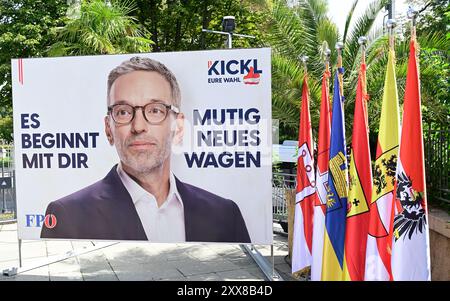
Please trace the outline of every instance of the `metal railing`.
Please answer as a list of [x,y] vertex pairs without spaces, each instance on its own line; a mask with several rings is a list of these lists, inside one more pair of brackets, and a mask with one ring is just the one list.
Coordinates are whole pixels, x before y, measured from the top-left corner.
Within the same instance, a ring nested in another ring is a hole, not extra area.
[[[450,129],[431,129],[429,128],[424,130],[425,157],[427,190],[428,197],[431,202],[443,203],[450,206]],[[288,217],[288,206],[286,198],[287,194],[296,188],[296,174],[274,172],[272,176],[272,195],[273,221],[282,224],[287,223]],[[13,145],[6,148],[7,152],[6,156],[7,160],[1,160],[0,165],[0,178],[11,178],[12,188],[0,189],[0,221],[16,219],[15,182],[13,160],[12,161]]]
[[280,173],[276,173],[275,171],[272,175],[272,199],[273,217],[273,221],[278,223],[282,226],[284,231],[287,232],[288,214],[288,209],[287,194],[295,190],[296,184],[296,174]]
[[11,221],[15,221],[17,218],[17,210],[15,194],[15,176],[13,160],[13,145],[0,145],[2,151],[0,159],[0,222]]
[[431,129],[430,127],[424,131],[424,132],[426,179],[427,183],[427,195],[430,202],[442,203],[450,205],[450,128],[444,129]]

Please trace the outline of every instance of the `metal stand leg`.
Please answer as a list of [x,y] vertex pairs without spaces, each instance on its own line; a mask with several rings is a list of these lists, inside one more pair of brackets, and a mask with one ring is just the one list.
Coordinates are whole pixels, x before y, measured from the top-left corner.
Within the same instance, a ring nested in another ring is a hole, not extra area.
[[280,279],[282,280],[279,274],[276,272],[274,267],[275,263],[273,247],[273,243],[271,246],[272,268],[272,280],[275,281],[279,281]]
[[274,275],[275,271],[274,266],[274,256],[273,247],[273,243],[271,246],[271,251],[272,267],[272,280],[274,279]]
[[274,281],[280,281],[284,280],[282,278],[274,268],[273,246],[274,245],[271,245],[272,249],[272,271],[270,271],[270,265],[267,259],[252,245],[240,245],[241,249],[243,249],[246,253],[252,257],[252,258],[256,263],[267,279],[267,280]]
[[21,269],[22,265],[22,259],[21,250],[22,240],[20,239],[18,240],[19,254],[19,266]]
[[71,257],[77,256],[94,251],[118,244],[120,242],[115,242],[111,243],[107,242],[91,247],[84,247],[79,250],[72,250],[60,255],[55,255],[36,262],[27,266],[28,267],[22,267],[21,260],[21,247],[20,249],[21,240],[19,240],[19,258],[20,266],[19,268],[15,267],[8,269],[3,270],[3,276],[14,276],[20,273],[42,267],[42,266],[46,266],[53,263],[59,262]]

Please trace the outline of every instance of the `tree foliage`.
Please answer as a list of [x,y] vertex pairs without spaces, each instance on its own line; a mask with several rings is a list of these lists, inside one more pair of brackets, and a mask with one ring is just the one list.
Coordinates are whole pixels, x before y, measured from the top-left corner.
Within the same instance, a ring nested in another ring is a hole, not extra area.
[[[386,1],[376,0],[369,3],[356,0],[348,14],[343,36],[339,36],[336,25],[326,16],[328,9],[326,0],[300,0],[293,6],[283,0],[266,0],[266,8],[269,24],[263,27],[266,31],[266,39],[273,49],[272,68],[273,118],[280,120],[280,139],[296,140],[298,132],[301,92],[304,69],[299,59],[300,54],[309,56],[308,67],[311,102],[310,106],[313,132],[318,129],[320,100],[321,96],[320,87],[324,64],[323,49],[328,46],[332,51],[331,63],[335,68],[336,58],[335,43],[340,40],[344,42],[343,65],[345,70],[344,79],[345,112],[347,141],[351,141],[354,105],[358,73],[361,60],[361,50],[357,40],[361,36],[369,37],[366,49],[367,81],[367,89],[370,99],[368,104],[369,112],[370,140],[373,149],[376,144],[388,51],[388,41],[387,34],[374,27],[375,18],[385,5]],[[447,123],[449,114],[448,96],[448,40],[443,32],[422,32],[418,37],[420,48],[420,62],[423,114],[424,122]],[[409,33],[404,40],[396,39],[396,68],[400,102],[403,102],[404,91],[409,53]],[[364,4],[366,8],[365,12],[355,20],[353,15],[356,5]]]
[[2,140],[8,143],[12,142],[13,140],[12,134],[13,130],[13,121],[11,116],[3,116],[5,117],[0,117],[0,141]]
[[244,48],[253,47],[261,45],[262,36],[256,25],[262,22],[263,14],[254,7],[247,1],[225,0],[205,0],[201,1],[189,0],[136,0],[135,2],[138,8],[136,12],[136,16],[141,24],[148,28],[152,35],[152,39],[155,43],[152,51],[167,51],[196,50],[225,48],[225,44],[226,36],[202,32],[202,28],[222,31],[221,25],[223,16],[231,15],[236,18],[236,28],[235,33],[239,33],[256,36],[256,39],[251,39],[233,38],[233,48]]
[[419,14],[418,16],[417,29],[419,35],[425,33],[436,32],[440,32],[444,33],[448,32],[450,21],[450,0],[408,0],[407,2],[418,10]]
[[56,36],[56,27],[63,25],[64,23],[67,6],[65,0],[0,0],[0,138],[10,142],[13,126],[12,117],[12,94],[11,59],[15,58],[34,57],[44,56],[48,46],[53,42]]
[[450,27],[450,1],[446,0],[409,0],[410,4],[416,8],[419,12],[417,23],[417,34],[419,38],[420,46],[421,79],[422,89],[422,97],[425,101],[423,108],[423,114],[424,120],[429,127],[448,128],[450,124],[450,101],[449,88],[450,84],[449,80],[450,70],[449,62],[450,52],[450,35],[449,31]]
[[144,26],[140,25],[135,17],[131,16],[136,7],[131,1],[112,1],[106,2],[102,0],[85,0],[81,2],[80,11],[77,17],[68,20],[65,26],[57,29],[58,34],[56,43],[52,44],[49,50],[49,56],[79,55],[108,54],[142,52],[149,52],[153,43],[150,39],[150,35]]
[[[295,139],[298,132],[298,125],[301,94],[301,88],[304,70],[299,61],[299,55],[307,55],[309,59],[307,66],[309,75],[308,80],[310,90],[311,102],[310,106],[313,131],[318,129],[321,94],[321,80],[324,69],[324,50],[329,47],[332,51],[330,65],[335,66],[337,62],[337,54],[334,48],[337,41],[343,41],[345,47],[343,53],[343,65],[345,69],[344,84],[344,94],[347,100],[345,105],[347,120],[351,121],[349,116],[353,113],[354,96],[360,59],[358,39],[362,34],[368,36],[373,27],[373,23],[378,12],[383,8],[385,1],[377,0],[369,4],[364,14],[354,21],[350,29],[354,9],[358,1],[355,2],[347,17],[346,25],[343,38],[340,36],[336,25],[327,15],[329,3],[325,0],[299,0],[295,6],[289,6],[288,1],[278,0],[267,1],[268,22],[266,39],[273,48],[273,80],[272,84],[273,98],[273,118],[280,119],[280,139]],[[347,122],[347,133],[351,131],[351,122]]]
[[67,6],[65,0],[0,0],[0,107],[0,117],[11,113],[11,58],[37,57],[44,56],[48,46],[52,43],[56,36],[56,27],[60,26],[64,23]]
[[12,118],[5,118],[12,115],[11,74],[11,58],[23,58],[49,56],[107,54],[131,52],[172,51],[225,48],[226,36],[202,32],[202,28],[220,30],[223,16],[235,15],[237,27],[234,32],[257,36],[255,39],[233,38],[233,48],[263,46],[263,37],[257,26],[262,22],[264,15],[259,9],[257,1],[215,0],[196,1],[192,0],[82,0],[69,1],[65,0],[0,0],[0,119],[0,131],[3,137],[11,137],[12,127]]
[[[208,0],[201,1],[187,0],[78,0],[79,6],[68,7],[67,0],[0,0],[0,117],[11,116],[11,58],[56,55],[78,55],[154,51],[178,51],[225,48],[226,36],[202,32],[202,28],[222,31],[221,23],[223,16],[232,15],[236,18],[236,33],[255,35],[255,39],[233,38],[233,48],[242,48],[266,46],[272,48],[272,106],[273,118],[280,120],[280,139],[297,139],[302,80],[305,71],[299,60],[300,54],[309,56],[308,67],[311,102],[311,113],[313,129],[318,129],[321,79],[324,67],[324,49],[332,49],[331,66],[335,67],[337,58],[334,47],[337,41],[343,41],[345,46],[343,53],[345,108],[347,136],[351,135],[356,84],[361,55],[358,39],[362,34],[369,37],[366,57],[369,100],[369,124],[371,132],[371,140],[376,140],[387,59],[387,34],[374,28],[375,16],[382,10],[387,0],[360,1],[356,0],[348,14],[343,36],[339,35],[336,24],[327,16],[329,8],[327,0]],[[420,46],[420,60],[423,112],[425,123],[449,123],[449,63],[448,35],[449,0],[409,0],[421,12],[417,29]],[[400,101],[402,102],[408,55],[409,33],[406,29],[406,40],[396,39],[396,67]],[[366,5],[366,10],[356,21],[353,14],[357,5]],[[8,130],[12,128],[12,120],[3,118],[0,123]]]

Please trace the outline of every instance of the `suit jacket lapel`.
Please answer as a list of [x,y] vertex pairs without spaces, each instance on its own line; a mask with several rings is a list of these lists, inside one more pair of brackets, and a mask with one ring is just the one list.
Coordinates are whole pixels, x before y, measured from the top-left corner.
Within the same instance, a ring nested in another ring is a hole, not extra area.
[[113,220],[118,227],[116,232],[121,234],[122,237],[131,237],[126,239],[139,240],[147,240],[147,237],[133,202],[130,195],[123,184],[117,172],[117,163],[104,179],[104,183],[109,187],[103,190],[101,197],[107,200],[111,200],[113,203],[111,207],[112,208],[111,213]]
[[198,210],[197,205],[193,197],[192,193],[189,192],[188,187],[183,183],[176,177],[175,177],[177,189],[182,199],[184,209],[185,227],[185,231],[186,241],[194,241],[198,240],[198,233],[201,233],[201,229],[199,230],[195,223],[196,217],[198,214]]

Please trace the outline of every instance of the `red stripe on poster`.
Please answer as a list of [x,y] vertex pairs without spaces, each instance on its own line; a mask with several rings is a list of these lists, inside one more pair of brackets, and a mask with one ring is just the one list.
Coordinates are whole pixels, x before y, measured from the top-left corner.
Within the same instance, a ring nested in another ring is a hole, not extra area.
[[18,62],[19,80],[19,84],[20,82],[23,86],[23,64],[22,59],[19,59]]

